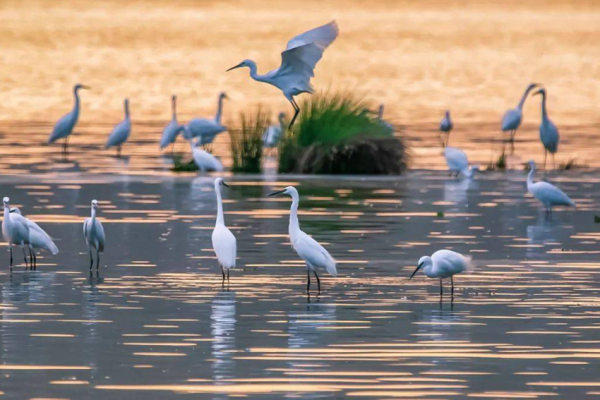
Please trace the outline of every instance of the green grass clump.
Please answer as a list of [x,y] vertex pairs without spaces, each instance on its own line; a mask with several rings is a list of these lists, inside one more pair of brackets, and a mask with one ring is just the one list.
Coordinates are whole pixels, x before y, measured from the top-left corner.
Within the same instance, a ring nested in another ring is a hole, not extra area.
[[582,164],[577,163],[576,159],[572,158],[564,162],[559,164],[558,169],[561,170],[570,170],[580,168],[585,168],[586,166]]
[[184,161],[183,155],[179,154],[173,154],[173,166],[170,171],[177,172],[194,172],[199,170],[198,166],[195,163],[193,159],[188,161]]
[[270,122],[270,114],[259,107],[255,112],[240,113],[241,129],[234,131],[230,131],[231,137],[231,151],[233,162],[232,171],[236,172],[257,173],[261,173],[261,164],[263,151],[262,144],[262,137]]
[[503,153],[499,155],[498,159],[494,162],[492,162],[488,165],[487,170],[493,171],[494,170],[498,170],[502,171],[506,170],[507,166],[505,153],[503,151]]

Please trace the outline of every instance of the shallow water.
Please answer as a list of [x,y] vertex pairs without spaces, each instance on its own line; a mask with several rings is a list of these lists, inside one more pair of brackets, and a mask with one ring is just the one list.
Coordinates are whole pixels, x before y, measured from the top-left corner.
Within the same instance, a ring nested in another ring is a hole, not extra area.
[[[84,175],[1,177],[0,192],[55,237],[61,253],[40,258],[37,272],[16,267],[11,277],[6,266],[1,273],[0,337],[2,352],[0,389],[6,398],[103,399],[194,397],[216,399],[238,396],[252,398],[460,398],[468,396],[497,398],[590,397],[599,393],[596,369],[600,346],[596,331],[600,328],[599,225],[592,220],[600,198],[598,173],[565,172],[547,177],[561,186],[579,205],[576,210],[556,210],[552,220],[546,220],[538,204],[525,194],[524,173],[486,174],[473,182],[449,179],[444,172],[414,172],[401,178],[314,178],[283,176],[277,182],[259,177],[235,176],[228,179],[232,189],[224,191],[226,221],[238,239],[239,268],[232,272],[230,284],[223,289],[210,243],[215,207],[212,177],[175,178]],[[286,238],[289,199],[264,197],[273,190],[288,184],[298,185],[301,195],[301,227],[322,242],[338,260],[339,277],[334,279],[322,273],[323,294],[306,298],[304,268]],[[408,281],[419,257],[445,247],[473,256],[477,268],[473,273],[457,277],[453,306],[447,284],[444,301],[440,306],[438,282],[419,275]],[[99,198],[108,240],[99,277],[88,275],[88,256],[80,228],[92,198]],[[8,251],[1,257],[8,265]]]

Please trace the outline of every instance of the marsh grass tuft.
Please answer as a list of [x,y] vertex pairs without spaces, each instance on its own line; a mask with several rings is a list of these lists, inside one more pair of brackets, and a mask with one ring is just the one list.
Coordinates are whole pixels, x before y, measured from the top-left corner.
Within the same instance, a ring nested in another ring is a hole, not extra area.
[[170,171],[177,172],[194,172],[199,170],[198,166],[195,163],[193,159],[188,161],[184,161],[184,156],[181,154],[173,154],[173,166]]
[[240,114],[241,129],[230,131],[231,139],[231,152],[233,163],[232,172],[261,173],[261,165],[263,150],[262,138],[265,131],[269,125],[270,121],[270,113],[264,110],[260,106],[254,111],[248,112]]
[[507,162],[505,153],[504,152],[500,154],[495,162],[491,162],[487,167],[487,170],[494,171],[494,170],[498,171],[502,171],[506,170],[507,166]]

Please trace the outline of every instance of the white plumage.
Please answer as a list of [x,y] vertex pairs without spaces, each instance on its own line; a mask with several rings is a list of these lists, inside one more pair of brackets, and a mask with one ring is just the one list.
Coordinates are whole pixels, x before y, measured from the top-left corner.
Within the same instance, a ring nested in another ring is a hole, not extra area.
[[12,253],[12,249],[13,245],[17,245],[24,249],[24,248],[30,244],[30,237],[29,226],[26,219],[19,214],[10,213],[10,201],[8,197],[4,197],[3,201],[4,207],[4,218],[2,224],[2,230],[3,236],[10,248],[10,270],[12,271],[13,258]]
[[424,274],[429,278],[438,278],[440,281],[440,301],[443,293],[442,279],[450,278],[452,286],[452,297],[454,290],[453,276],[460,273],[471,270],[473,266],[471,262],[471,257],[449,250],[438,250],[431,257],[427,256],[421,257],[416,268],[409,279],[412,279],[419,270],[422,269]]
[[48,143],[52,143],[60,139],[65,139],[64,147],[64,151],[67,151],[68,142],[68,138],[72,133],[78,119],[80,111],[80,106],[79,89],[90,89],[89,87],[81,84],[76,84],[73,89],[75,101],[73,110],[59,119],[59,120],[55,125],[51,134],[48,140]]
[[[29,228],[29,241],[30,245],[34,250],[37,249],[45,250],[49,252],[54,255],[58,254],[59,250],[51,238],[38,224],[31,220],[25,217],[23,217],[26,221]],[[20,209],[16,207],[9,208],[12,215],[17,214],[22,216]],[[34,262],[35,264],[35,257]]]
[[541,107],[542,113],[542,119],[540,127],[540,138],[545,149],[544,158],[544,169],[546,169],[546,161],[548,152],[552,153],[553,165],[554,163],[554,154],[557,152],[560,139],[558,130],[554,123],[549,119],[547,111],[546,102],[547,95],[546,91],[543,87],[533,95],[540,95],[541,93],[542,99]]
[[223,277],[223,282],[226,277],[229,281],[229,270],[236,267],[236,239],[229,229],[225,226],[223,208],[221,194],[221,186],[228,187],[222,178],[217,178],[214,183],[214,187],[217,201],[217,215],[215,227],[212,234],[212,243]]
[[91,217],[85,220],[83,226],[83,232],[90,255],[90,271],[92,270],[93,264],[92,248],[96,250],[97,262],[96,267],[96,271],[99,271],[100,255],[104,250],[105,246],[105,235],[103,227],[101,223],[97,218],[98,202],[97,200],[92,200],[91,205]]
[[174,94],[171,99],[172,107],[172,118],[168,125],[164,129],[161,137],[160,144],[160,148],[161,150],[174,143],[175,143],[177,137],[180,133],[182,131],[182,127],[178,124],[177,120],[176,105],[177,98]]
[[515,134],[521,124],[523,116],[523,107],[528,95],[538,84],[532,82],[526,89],[519,103],[516,108],[508,110],[504,115],[502,119],[501,128],[503,132],[509,132],[511,142],[513,142]]
[[223,171],[223,167],[221,162],[217,158],[207,151],[200,148],[196,145],[190,140],[190,145],[194,161],[194,162],[202,172],[211,172],[209,171],[221,172]]
[[294,108],[295,112],[289,126],[292,126],[299,112],[299,108],[293,96],[303,93],[314,93],[309,80],[314,76],[314,69],[317,63],[322,57],[324,50],[337,38],[339,31],[336,21],[333,21],[325,25],[318,27],[292,38],[288,43],[286,49],[281,54],[282,61],[280,67],[263,75],[257,74],[257,64],[252,60],[247,59],[227,71],[242,67],[249,67],[251,79],[270,84],[280,89]]
[[576,205],[561,189],[547,182],[538,182],[534,183],[533,178],[536,168],[535,161],[529,161],[530,169],[527,179],[527,189],[533,196],[543,204],[546,210],[547,214],[551,214],[553,206],[571,206],[575,207]]
[[449,171],[457,176],[461,173],[466,177],[469,178],[473,177],[474,172],[478,170],[478,166],[470,167],[466,153],[460,149],[452,147],[446,147],[444,150],[444,154]]
[[117,147],[117,156],[120,156],[121,152],[121,148],[123,144],[127,141],[130,135],[131,131],[131,122],[129,108],[129,103],[128,99],[124,99],[124,105],[125,119],[120,123],[114,127],[112,131],[107,140],[105,148]]
[[194,118],[187,124],[187,128],[184,132],[184,138],[188,140],[195,138],[199,139],[199,144],[204,145],[212,143],[217,134],[227,131],[227,129],[222,123],[223,101],[228,98],[225,92],[219,93],[217,111],[214,119],[200,118]]
[[270,125],[265,131],[263,135],[263,147],[268,148],[273,148],[277,146],[283,134],[285,128],[284,123],[285,117],[285,113],[281,112],[278,116],[279,125]]
[[269,196],[284,194],[290,195],[292,199],[292,203],[290,211],[289,234],[292,245],[297,254],[306,262],[308,282],[307,283],[307,293],[310,288],[310,272],[313,272],[318,284],[318,291],[320,294],[320,281],[317,272],[318,267],[324,269],[333,276],[337,276],[336,261],[323,246],[300,229],[297,213],[299,202],[299,195],[297,190],[291,186],[287,186],[284,190],[270,194]]

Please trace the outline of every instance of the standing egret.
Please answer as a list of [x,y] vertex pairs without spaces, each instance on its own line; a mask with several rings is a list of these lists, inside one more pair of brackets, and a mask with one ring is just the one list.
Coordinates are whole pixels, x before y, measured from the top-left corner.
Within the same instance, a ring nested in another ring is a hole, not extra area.
[[8,197],[3,197],[4,211],[4,218],[2,224],[2,230],[3,236],[10,248],[10,262],[9,267],[12,272],[13,259],[12,248],[13,245],[19,245],[25,252],[24,247],[30,244],[29,240],[30,236],[29,229],[26,219],[19,214],[10,214],[10,201]]
[[289,234],[292,245],[299,256],[306,262],[307,272],[307,293],[309,293],[310,287],[310,272],[313,271],[318,284],[318,292],[320,295],[320,280],[317,274],[316,268],[325,268],[332,276],[337,277],[336,261],[323,246],[310,236],[300,230],[299,222],[297,214],[299,202],[299,195],[297,190],[293,186],[288,186],[283,190],[269,194],[269,196],[274,196],[280,194],[286,194],[291,196],[292,200],[289,223]]
[[217,178],[214,183],[214,187],[217,201],[217,215],[215,227],[212,234],[212,240],[213,248],[222,271],[223,285],[226,277],[229,282],[230,269],[235,268],[236,262],[236,239],[229,229],[225,226],[221,193],[221,186],[229,187],[223,180],[222,178]]
[[442,280],[448,278],[451,280],[451,294],[452,300],[454,295],[454,287],[453,276],[460,273],[471,270],[473,267],[471,261],[471,257],[449,250],[438,250],[431,257],[427,256],[421,257],[416,268],[409,279],[412,279],[421,268],[428,278],[439,278],[440,284],[440,302],[442,301],[443,291],[443,287]]
[[279,142],[282,137],[285,127],[285,113],[281,112],[278,116],[279,125],[270,125],[265,131],[262,138],[263,142],[263,147],[268,148],[272,148],[277,147]]
[[516,108],[508,110],[504,115],[502,119],[501,128],[503,132],[509,132],[510,136],[510,142],[514,152],[514,137],[517,131],[521,124],[523,116],[523,107],[529,93],[535,88],[539,86],[539,85],[535,83],[531,83],[526,89],[519,103]]
[[80,84],[76,84],[73,89],[75,100],[73,110],[69,113],[60,118],[58,122],[56,123],[48,140],[48,143],[52,143],[60,139],[65,139],[62,152],[67,153],[68,141],[69,137],[72,133],[78,119],[80,111],[80,100],[78,91],[81,89],[91,89],[88,86]]
[[441,133],[440,136],[445,133],[447,136],[446,142],[442,141],[443,147],[444,147],[448,146],[450,134],[453,128],[453,123],[450,115],[450,111],[448,109],[445,113],[445,117],[442,120],[440,124],[440,129]]
[[257,74],[257,65],[253,60],[247,59],[226,71],[242,67],[249,67],[251,79],[270,84],[281,90],[286,98],[292,105],[295,111],[289,126],[291,128],[301,110],[293,97],[303,93],[314,93],[309,80],[314,76],[314,69],[317,63],[322,57],[324,50],[337,38],[339,31],[336,21],[333,21],[325,25],[318,27],[292,38],[287,44],[286,50],[281,53],[282,61],[280,67],[263,75]]
[[552,215],[552,206],[571,206],[575,207],[576,205],[561,189],[547,182],[542,182],[544,181],[534,183],[533,178],[536,168],[535,161],[529,161],[530,171],[527,178],[527,189],[539,201],[544,204],[547,216]]
[[384,104],[380,104],[378,111],[378,118],[381,124],[389,130],[392,131],[394,130],[393,126],[388,122],[383,119],[384,111]]
[[228,129],[222,124],[223,101],[229,97],[223,92],[219,94],[218,101],[217,111],[214,119],[202,118],[195,118],[190,121],[187,126],[187,131],[184,131],[184,136],[186,139],[199,138],[199,144],[204,145],[212,143],[217,134],[224,132]]
[[[37,257],[35,251],[37,249],[45,250],[54,255],[58,254],[59,250],[49,235],[35,222],[23,216],[29,228],[30,257],[30,265],[32,269],[35,269],[37,265]],[[12,207],[9,212],[12,214],[17,214],[22,216],[20,209],[16,207]]]
[[99,272],[100,253],[104,252],[105,242],[105,235],[103,227],[101,223],[97,218],[98,201],[94,199],[91,203],[91,217],[85,220],[83,226],[83,232],[89,252],[90,258],[90,274],[93,266],[93,262],[92,247],[96,250],[97,261],[96,266],[96,271]]
[[560,139],[558,129],[548,117],[546,103],[547,94],[545,89],[541,88],[533,95],[542,95],[542,103],[541,107],[542,111],[542,121],[540,127],[540,138],[545,149],[544,160],[544,171],[546,168],[547,155],[549,151],[552,156],[553,165],[555,168],[555,163],[554,156],[558,149]]
[[127,98],[124,101],[124,105],[125,119],[120,123],[113,128],[113,130],[109,136],[105,146],[106,149],[116,146],[117,148],[117,157],[121,157],[121,150],[122,146],[128,139],[130,135],[131,131],[131,122],[129,108],[129,102]]
[[164,128],[161,139],[160,144],[160,148],[161,150],[170,145],[175,143],[177,137],[183,128],[177,123],[176,104],[177,98],[174,94],[171,98],[172,112],[172,118],[168,125]]
[[189,141],[193,157],[194,163],[197,165],[201,172],[210,172],[208,171],[223,172],[223,167],[221,163],[217,158],[207,151],[198,147],[198,146],[193,143],[193,139]]
[[457,178],[461,172],[465,177],[469,178],[473,177],[475,171],[479,171],[479,166],[474,166],[470,167],[466,153],[460,149],[453,147],[446,147],[444,150],[444,155],[451,175],[454,173]]

